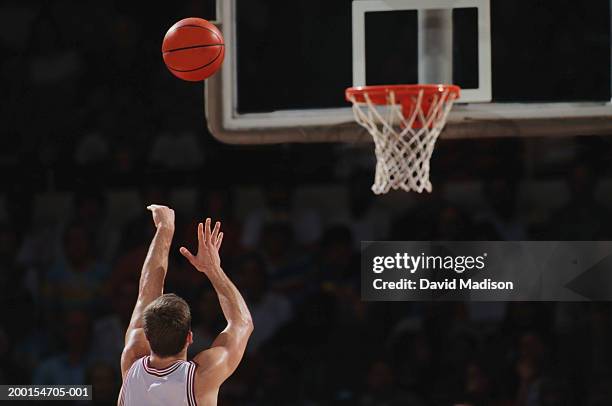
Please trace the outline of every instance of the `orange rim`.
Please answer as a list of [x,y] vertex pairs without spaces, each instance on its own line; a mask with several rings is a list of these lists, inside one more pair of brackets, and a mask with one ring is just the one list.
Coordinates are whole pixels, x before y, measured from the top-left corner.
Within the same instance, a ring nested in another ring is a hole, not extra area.
[[[431,108],[441,102],[445,104],[452,104],[460,95],[460,88],[454,85],[436,84],[420,84],[416,85],[386,85],[355,87],[346,89],[345,96],[347,101],[359,104],[367,104],[366,96],[372,104],[385,106],[389,104],[391,100],[390,95],[394,93],[395,104],[401,106],[402,112],[405,118],[414,117],[414,120],[411,125],[414,128],[421,128],[425,125],[419,115],[413,116],[418,109],[426,116],[428,116]],[[441,97],[444,95],[448,96],[443,100],[435,96]],[[434,122],[433,120],[428,127],[432,126]],[[418,94],[423,93],[421,98]]]
[[394,93],[398,104],[406,104],[406,96],[410,101],[414,97],[418,96],[422,90],[424,98],[438,94],[442,94],[448,91],[455,99],[460,97],[460,87],[454,85],[438,84],[425,84],[423,85],[385,85],[369,86],[353,87],[346,89],[345,96],[348,102],[366,103],[365,95],[367,94],[371,102],[377,105],[387,105],[389,102],[389,94]]

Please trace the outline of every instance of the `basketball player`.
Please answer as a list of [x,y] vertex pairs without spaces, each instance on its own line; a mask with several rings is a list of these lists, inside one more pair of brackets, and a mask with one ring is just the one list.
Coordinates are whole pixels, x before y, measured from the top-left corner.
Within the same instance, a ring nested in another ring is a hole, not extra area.
[[123,382],[119,398],[119,405],[196,405],[203,406],[216,405],[219,387],[236,369],[243,356],[248,339],[253,329],[250,313],[240,293],[221,269],[219,251],[223,237],[218,221],[211,232],[211,218],[198,225],[198,252],[194,257],[184,246],[179,251],[197,270],[208,277],[218,295],[222,310],[227,322],[227,327],[214,341],[211,348],[196,355],[192,361],[187,361],[187,348],[194,341],[190,328],[191,318],[189,306],[184,300],[173,294],[162,294],[168,263],[168,256],[174,231],[174,210],[164,206],[153,205],[148,207],[151,212],[157,231],[152,241],[142,269],[138,297],[125,338],[125,346],[121,358],[121,369]]

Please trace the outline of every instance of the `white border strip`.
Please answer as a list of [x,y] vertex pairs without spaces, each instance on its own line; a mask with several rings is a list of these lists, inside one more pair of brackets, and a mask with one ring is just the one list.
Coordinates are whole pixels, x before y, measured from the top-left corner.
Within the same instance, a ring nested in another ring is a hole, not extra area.
[[612,103],[608,102],[584,102],[580,103],[497,103],[483,104],[455,105],[449,116],[449,122],[454,122],[470,120],[519,120],[542,119],[568,119],[590,117],[608,117],[612,120]]

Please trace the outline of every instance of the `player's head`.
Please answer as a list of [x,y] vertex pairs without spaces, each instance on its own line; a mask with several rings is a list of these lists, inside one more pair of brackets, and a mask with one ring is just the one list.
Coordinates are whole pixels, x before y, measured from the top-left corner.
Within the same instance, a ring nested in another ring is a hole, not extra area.
[[173,294],[164,294],[149,304],[145,310],[144,315],[144,331],[150,345],[152,352],[159,357],[166,357],[178,355],[192,342],[191,325],[191,314],[188,304],[181,298]]

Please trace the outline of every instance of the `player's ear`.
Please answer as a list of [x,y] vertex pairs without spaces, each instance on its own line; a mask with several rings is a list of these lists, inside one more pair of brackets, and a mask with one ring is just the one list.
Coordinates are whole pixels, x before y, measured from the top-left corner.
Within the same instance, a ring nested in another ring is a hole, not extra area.
[[187,346],[191,345],[193,342],[193,332],[190,330],[187,336]]

